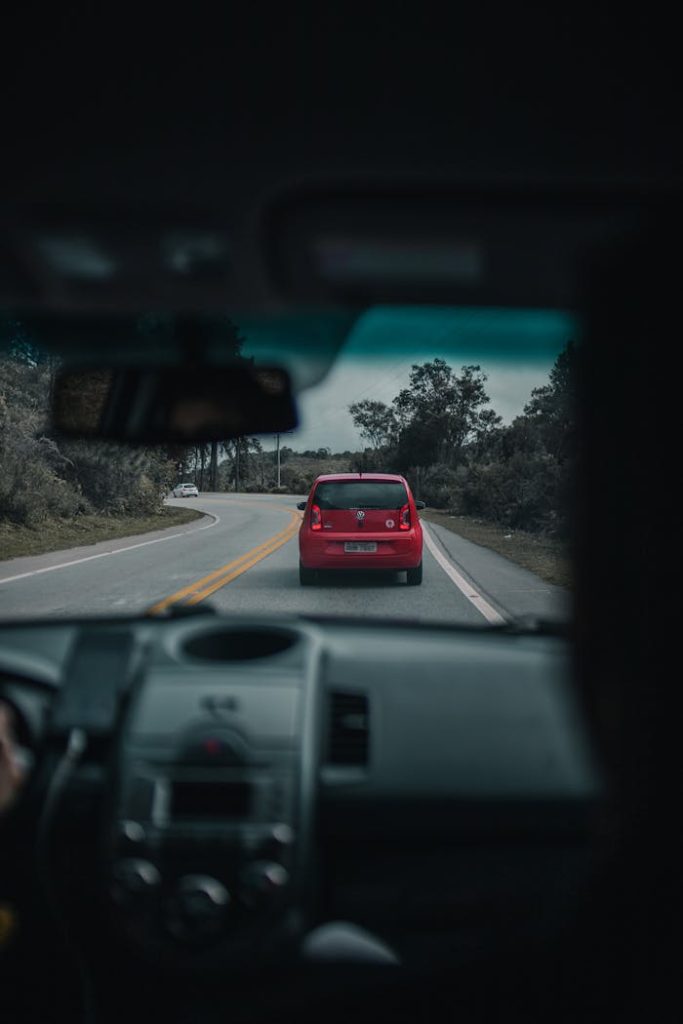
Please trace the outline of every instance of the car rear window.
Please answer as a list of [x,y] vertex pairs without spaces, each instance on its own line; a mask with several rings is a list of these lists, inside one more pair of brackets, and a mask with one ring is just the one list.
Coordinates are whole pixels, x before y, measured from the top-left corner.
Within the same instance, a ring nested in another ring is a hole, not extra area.
[[314,502],[323,510],[339,510],[363,508],[368,509],[399,509],[408,501],[405,486],[397,481],[383,481],[364,480],[344,482],[321,482],[315,491]]

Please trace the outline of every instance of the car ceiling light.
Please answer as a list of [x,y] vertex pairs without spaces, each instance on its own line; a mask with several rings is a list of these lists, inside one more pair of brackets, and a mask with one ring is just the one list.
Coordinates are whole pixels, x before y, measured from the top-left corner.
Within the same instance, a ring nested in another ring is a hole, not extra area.
[[166,237],[162,242],[163,260],[168,269],[177,274],[182,275],[191,274],[208,266],[225,266],[228,259],[228,246],[226,240],[217,234],[207,232],[192,234],[173,234]]
[[37,245],[43,257],[49,264],[52,270],[63,276],[90,281],[104,281],[114,276],[117,270],[116,263],[98,244],[83,236],[47,236],[39,239]]
[[331,236],[314,241],[314,248],[319,270],[324,278],[341,283],[372,279],[394,281],[419,279],[431,282],[438,280],[463,284],[477,284],[483,275],[483,248],[476,242],[468,240],[442,242],[438,240],[411,241],[359,239]]

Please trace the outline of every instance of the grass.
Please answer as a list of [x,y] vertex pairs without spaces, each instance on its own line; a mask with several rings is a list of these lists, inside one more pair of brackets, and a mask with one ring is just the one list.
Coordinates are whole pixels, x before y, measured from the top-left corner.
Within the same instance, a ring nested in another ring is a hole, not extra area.
[[188,523],[202,517],[202,513],[192,509],[167,507],[152,515],[111,517],[100,515],[83,515],[72,519],[50,520],[35,527],[30,527],[0,522],[0,561],[16,557],[35,555],[136,535]]
[[467,540],[496,551],[510,560],[534,573],[546,582],[571,589],[572,583],[571,560],[564,545],[557,541],[520,531],[512,531],[481,520],[465,516],[457,516],[433,510],[424,510],[422,517],[443,527]]

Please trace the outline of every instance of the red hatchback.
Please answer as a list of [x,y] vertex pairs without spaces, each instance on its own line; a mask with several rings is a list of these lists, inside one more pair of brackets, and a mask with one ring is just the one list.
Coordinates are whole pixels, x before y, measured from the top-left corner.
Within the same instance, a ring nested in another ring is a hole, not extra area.
[[315,581],[317,570],[333,569],[406,571],[408,585],[419,585],[422,581],[423,532],[416,510],[426,507],[423,501],[416,502],[405,479],[397,475],[370,473],[318,476],[312,487],[307,501],[296,506],[305,512],[299,534],[300,566],[300,583],[307,586]]

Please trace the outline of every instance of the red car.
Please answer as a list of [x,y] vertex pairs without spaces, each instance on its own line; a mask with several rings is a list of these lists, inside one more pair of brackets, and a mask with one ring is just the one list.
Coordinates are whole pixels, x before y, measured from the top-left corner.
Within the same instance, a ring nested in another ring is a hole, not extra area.
[[417,510],[425,507],[425,503],[414,499],[406,480],[398,475],[373,473],[320,476],[315,480],[307,501],[296,506],[305,512],[299,534],[300,566],[300,581],[303,586],[315,582],[317,570],[333,569],[406,571],[408,585],[419,585],[422,581],[423,534]]

